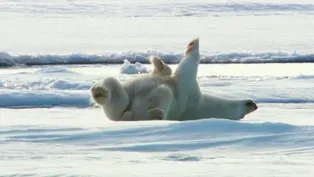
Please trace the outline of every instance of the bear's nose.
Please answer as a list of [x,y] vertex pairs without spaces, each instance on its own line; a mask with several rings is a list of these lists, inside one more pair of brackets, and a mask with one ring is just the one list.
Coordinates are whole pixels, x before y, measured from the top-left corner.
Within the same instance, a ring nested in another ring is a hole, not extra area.
[[254,104],[254,109],[257,110],[258,108],[257,104],[253,102]]
[[255,103],[251,100],[247,101],[246,105],[254,108],[254,110],[257,110],[258,108],[257,104]]

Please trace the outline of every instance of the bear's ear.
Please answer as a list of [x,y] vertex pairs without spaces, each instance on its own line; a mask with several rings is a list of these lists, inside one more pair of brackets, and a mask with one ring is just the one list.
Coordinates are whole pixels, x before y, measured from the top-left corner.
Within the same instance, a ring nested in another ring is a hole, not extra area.
[[190,53],[192,50],[198,47],[199,39],[200,38],[197,38],[193,40],[188,44],[185,54],[186,54]]

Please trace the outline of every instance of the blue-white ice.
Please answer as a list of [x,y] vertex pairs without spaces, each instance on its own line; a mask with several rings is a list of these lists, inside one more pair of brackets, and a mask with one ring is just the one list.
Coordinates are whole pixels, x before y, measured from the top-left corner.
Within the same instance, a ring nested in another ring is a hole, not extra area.
[[[0,1],[0,176],[155,176],[242,176],[260,176],[310,177],[314,176],[313,162],[314,148],[314,57],[313,53],[314,39],[314,4],[312,0],[282,0],[277,2],[269,0],[241,0],[237,1],[215,0],[169,0],[165,1],[137,0],[126,1],[68,0],[40,1],[36,0],[14,1]],[[105,76],[114,76],[125,82],[138,74],[145,74],[153,68],[148,62],[148,55],[158,55],[175,69],[184,52],[185,47],[190,40],[200,36],[201,62],[197,78],[202,91],[220,96],[237,99],[252,98],[258,103],[259,109],[240,121],[213,119],[183,122],[168,121],[112,122],[108,120],[101,109],[90,105],[89,90],[93,83],[98,82]]]
[[[49,66],[15,69],[1,69],[0,106],[1,116],[0,151],[1,174],[5,176],[16,175],[25,176],[29,175],[40,176],[65,176],[69,175],[80,176],[125,176],[126,171],[140,177],[148,174],[155,176],[164,176],[170,173],[174,175],[187,176],[206,176],[213,173],[219,176],[238,175],[249,176],[257,173],[261,176],[279,176],[284,173],[291,176],[299,171],[304,176],[309,176],[314,172],[310,166],[314,165],[311,159],[314,154],[314,96],[313,88],[314,75],[313,64],[234,64],[230,65],[220,64],[201,65],[198,78],[202,91],[231,98],[253,98],[258,104],[260,108],[240,121],[233,121],[217,119],[211,119],[185,122],[165,121],[121,122],[112,122],[107,119],[101,109],[93,107],[89,102],[89,88],[95,82],[99,82],[105,76],[115,76],[124,81],[131,79],[135,75],[121,73],[124,65]],[[151,69],[149,65],[141,64],[141,68]],[[162,166],[162,171],[154,165]],[[174,70],[176,65],[170,65]],[[250,166],[246,170],[244,166]]]

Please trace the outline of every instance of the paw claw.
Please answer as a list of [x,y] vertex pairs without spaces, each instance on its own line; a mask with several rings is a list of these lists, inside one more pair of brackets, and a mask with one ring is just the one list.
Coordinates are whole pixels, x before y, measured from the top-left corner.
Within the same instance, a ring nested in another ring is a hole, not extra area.
[[155,108],[148,111],[148,119],[151,120],[165,120],[165,116],[166,117],[164,113],[161,109]]

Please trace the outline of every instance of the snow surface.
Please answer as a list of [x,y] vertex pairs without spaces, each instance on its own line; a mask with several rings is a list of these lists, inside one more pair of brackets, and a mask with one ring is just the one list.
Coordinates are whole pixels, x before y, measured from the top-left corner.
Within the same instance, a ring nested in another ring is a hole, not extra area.
[[[163,0],[159,1],[145,0],[107,0],[52,0],[48,1],[30,0],[2,0],[0,6],[0,176],[119,176],[153,177],[162,176],[174,176],[199,177],[203,176],[280,177],[314,177],[314,63],[313,47],[314,43],[314,4],[312,0],[283,0],[279,1],[265,0],[239,0],[235,1],[219,0]],[[125,82],[138,74],[147,73],[153,68],[148,62],[148,55],[157,55],[174,70],[180,60],[189,41],[196,37],[200,37],[201,63],[197,79],[203,92],[234,99],[252,99],[258,103],[259,109],[240,121],[221,120],[217,118],[183,122],[169,121],[113,122],[108,120],[101,109],[90,105],[89,90],[93,83],[101,81],[104,76],[114,76]]]
[[18,0],[2,0],[0,4],[0,35],[1,39],[0,46],[0,66],[7,62],[7,64],[31,63],[35,64],[56,62],[64,64],[73,62],[84,63],[92,61],[96,62],[116,62],[123,63],[124,59],[141,62],[146,60],[146,56],[151,53],[171,57],[165,59],[179,61],[177,55],[182,55],[187,44],[192,38],[200,37],[201,52],[206,60],[218,62],[224,61],[231,62],[235,60],[239,62],[251,59],[256,60],[263,58],[269,60],[273,58],[284,61],[288,59],[295,60],[304,60],[297,55],[313,60],[314,32],[314,0],[282,0],[278,1],[264,0],[238,0],[234,1],[220,0],[199,0],[195,1],[187,0],[165,0],[159,1],[145,0],[132,0],[128,1],[114,0],[103,1],[99,0],[53,0],[49,1],[29,0],[24,1]]
[[[310,176],[314,174],[312,157],[314,153],[314,92],[313,88],[314,74],[314,64],[233,64],[229,65],[221,64],[200,65],[198,78],[202,91],[232,98],[252,98],[259,104],[259,109],[240,121],[233,121],[218,119],[209,119],[183,122],[169,121],[113,122],[107,119],[100,108],[96,108],[89,104],[89,89],[92,84],[100,81],[105,76],[115,76],[124,81],[133,78],[134,74],[120,74],[121,65],[46,66],[16,69],[4,69],[0,71],[0,123],[0,163],[2,176],[124,176],[128,173],[134,176],[165,176],[169,175],[192,176],[206,176],[210,175],[221,176],[295,176]],[[143,63],[141,66],[147,68],[152,67]],[[176,65],[170,65],[174,70]]]
[[135,64],[130,63],[128,60],[124,60],[124,62],[120,69],[120,73],[123,74],[139,74],[148,73],[148,72],[147,68],[142,65],[141,63],[137,62],[135,62]]

